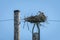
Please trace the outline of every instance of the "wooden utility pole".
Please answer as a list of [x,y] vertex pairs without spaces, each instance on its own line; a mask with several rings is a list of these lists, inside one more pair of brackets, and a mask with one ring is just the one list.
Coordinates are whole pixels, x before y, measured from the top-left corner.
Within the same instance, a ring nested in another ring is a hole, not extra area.
[[32,40],[40,40],[40,29],[38,24],[35,24],[38,26],[36,26],[38,30],[36,31],[39,31],[34,33],[34,31],[35,23],[32,30]]
[[19,20],[20,16],[19,18],[20,12],[19,10],[14,10],[14,40],[20,40],[20,39],[19,35],[20,37],[19,32],[19,28],[20,18]]

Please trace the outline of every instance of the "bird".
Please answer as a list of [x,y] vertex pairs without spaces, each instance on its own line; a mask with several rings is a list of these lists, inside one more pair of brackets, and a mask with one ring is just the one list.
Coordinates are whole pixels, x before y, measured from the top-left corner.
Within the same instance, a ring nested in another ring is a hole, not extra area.
[[38,15],[32,16],[25,18],[24,19],[26,22],[35,23],[45,22],[47,18],[43,12],[39,11],[38,10],[39,14]]

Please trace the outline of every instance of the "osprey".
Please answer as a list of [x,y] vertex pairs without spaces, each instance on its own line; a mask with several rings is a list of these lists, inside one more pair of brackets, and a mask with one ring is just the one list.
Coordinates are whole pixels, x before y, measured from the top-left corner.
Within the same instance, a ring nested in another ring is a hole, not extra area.
[[47,18],[44,14],[43,12],[39,11],[38,10],[39,14],[38,15],[32,16],[25,18],[24,19],[26,22],[35,23],[45,22]]

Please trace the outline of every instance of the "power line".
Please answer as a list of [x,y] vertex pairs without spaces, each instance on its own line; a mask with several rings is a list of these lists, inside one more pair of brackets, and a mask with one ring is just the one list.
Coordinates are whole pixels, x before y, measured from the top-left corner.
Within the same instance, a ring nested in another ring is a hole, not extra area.
[[[6,21],[15,20],[13,19],[6,19],[4,20],[0,19],[0,21]],[[23,20],[25,19],[21,19],[19,20]]]
[[0,22],[8,21],[15,20],[13,19],[8,19],[4,20],[0,20]]
[[[15,19],[7,19],[5,20],[0,20],[0,22],[7,21],[11,21]],[[60,22],[60,20],[48,20],[46,21],[56,22]],[[23,20],[25,19],[21,19],[19,20]]]
[[60,20],[49,20],[47,21],[56,22],[60,22]]

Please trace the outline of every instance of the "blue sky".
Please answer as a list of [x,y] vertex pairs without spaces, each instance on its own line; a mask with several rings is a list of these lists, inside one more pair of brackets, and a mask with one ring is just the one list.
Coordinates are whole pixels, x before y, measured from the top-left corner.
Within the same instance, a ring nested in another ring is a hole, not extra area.
[[[25,15],[26,17],[32,15],[36,15],[38,11],[40,11],[44,12],[47,17],[48,15],[48,20],[60,20],[60,0],[0,0],[0,20],[13,19],[14,19],[14,12],[13,11],[17,9],[21,11],[20,14],[21,18],[24,18]],[[45,23],[42,24],[47,27],[42,27],[41,25],[40,30],[40,36],[41,40],[60,40],[60,22],[47,21],[49,22],[49,24]],[[14,38],[14,20],[9,20],[11,21],[0,21],[0,40],[13,40]],[[23,24],[24,23],[20,24],[20,40],[31,40],[32,39],[32,35],[28,30],[26,26],[25,27],[23,30]],[[34,25],[29,23],[30,31],[32,27]],[[30,27],[31,24],[32,26]]]

